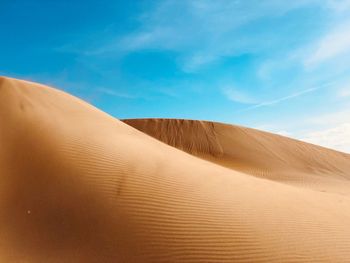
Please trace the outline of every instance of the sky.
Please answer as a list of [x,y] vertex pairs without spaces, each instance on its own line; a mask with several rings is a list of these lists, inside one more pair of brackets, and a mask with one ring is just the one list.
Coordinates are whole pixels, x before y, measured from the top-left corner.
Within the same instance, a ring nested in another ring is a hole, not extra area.
[[73,1],[59,0],[0,0],[0,75],[24,79],[47,84],[68,92],[85,100],[117,118],[178,118],[208,120],[241,125],[268,131],[306,141],[350,153],[350,0],[216,0],[140,0],[136,1],[112,0],[79,0]]

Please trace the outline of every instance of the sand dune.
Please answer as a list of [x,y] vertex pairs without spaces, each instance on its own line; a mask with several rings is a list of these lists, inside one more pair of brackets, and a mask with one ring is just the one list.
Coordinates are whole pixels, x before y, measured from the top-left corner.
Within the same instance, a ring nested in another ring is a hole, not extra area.
[[189,120],[167,119],[131,119],[123,121],[137,129],[167,144],[204,159],[240,172],[263,178],[314,189],[346,194],[350,194],[350,155],[278,135],[249,128],[213,122]]
[[[126,120],[126,124],[63,92],[34,83],[7,78],[0,78],[0,232],[0,262],[350,262],[350,200],[349,193],[350,159],[349,155],[259,131],[228,125],[207,122],[176,120]],[[156,140],[145,133],[163,141]]]

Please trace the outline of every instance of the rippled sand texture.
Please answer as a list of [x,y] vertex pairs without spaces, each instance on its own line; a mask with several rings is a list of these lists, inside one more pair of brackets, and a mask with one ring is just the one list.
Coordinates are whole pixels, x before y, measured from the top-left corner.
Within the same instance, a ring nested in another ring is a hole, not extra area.
[[7,78],[0,78],[0,262],[350,262],[350,155],[260,131],[230,125],[200,121],[157,119],[119,121],[88,104],[63,92],[39,84]]

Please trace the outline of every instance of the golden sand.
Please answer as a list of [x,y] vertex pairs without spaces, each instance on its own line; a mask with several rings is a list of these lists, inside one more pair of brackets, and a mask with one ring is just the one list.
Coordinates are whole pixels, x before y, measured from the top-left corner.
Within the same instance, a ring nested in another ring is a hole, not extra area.
[[276,135],[242,127],[203,121],[159,119],[129,120],[120,121],[84,102],[61,91],[35,83],[7,78],[0,78],[0,262],[350,262],[350,155]]

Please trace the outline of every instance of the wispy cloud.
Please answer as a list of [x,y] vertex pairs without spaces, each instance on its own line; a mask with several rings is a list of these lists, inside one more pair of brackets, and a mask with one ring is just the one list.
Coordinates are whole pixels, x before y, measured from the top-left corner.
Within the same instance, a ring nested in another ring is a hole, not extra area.
[[308,142],[323,146],[340,150],[345,151],[350,153],[350,122],[346,122],[348,123],[343,123],[331,128],[326,129],[324,130],[314,131],[307,134],[303,137],[301,139]]
[[300,91],[283,97],[268,101],[263,102],[255,105],[251,106],[239,111],[239,112],[243,112],[252,110],[263,107],[271,106],[289,100],[299,97],[308,93],[314,92],[322,88],[320,87],[316,87],[318,88],[311,88]]
[[323,127],[336,126],[340,125],[344,123],[349,122],[350,111],[349,107],[345,107],[345,109],[336,111],[337,112],[332,112],[327,114],[323,114],[309,118],[305,119],[305,123],[309,123],[313,126],[319,126]]
[[343,12],[349,9],[350,9],[350,1],[348,0],[327,0],[326,2],[325,0],[327,7],[328,7],[338,12]]
[[299,134],[298,138],[302,140],[327,147],[332,148],[350,153],[350,112],[349,108],[345,106],[342,110],[340,110],[326,114],[322,114],[305,120],[305,124],[307,124],[310,126],[309,131],[305,132]]
[[[284,123],[265,124],[257,126],[255,128],[268,131],[277,134],[289,137],[330,148],[345,152],[350,153],[350,123],[349,118],[350,114],[350,110],[344,110],[326,114],[321,114],[316,117],[300,120],[295,123],[291,123],[291,121]],[[295,124],[299,124],[299,128],[295,127]]]
[[205,0],[163,0],[154,5],[141,16],[140,25],[136,30],[100,48],[100,53],[116,50],[124,52],[130,52],[147,49],[169,50],[181,53],[179,61],[184,71],[195,71],[203,66],[228,56],[233,56],[270,47],[272,40],[278,36],[271,31],[268,36],[259,34],[258,28],[249,35],[240,29],[263,18],[277,18],[292,10],[313,4],[317,0],[299,0],[284,2],[273,0],[234,1],[230,0],[217,1]]
[[[129,116],[143,114],[150,116],[160,115],[160,111],[180,118],[184,115],[195,118],[216,118],[221,121],[234,121],[254,126],[258,123],[269,123],[277,127],[272,130],[280,134],[297,136],[317,143],[335,145],[335,136],[345,136],[348,126],[350,113],[349,108],[350,89],[348,76],[350,65],[350,0],[295,0],[291,1],[271,0],[160,0],[147,1],[147,5],[138,3],[136,8],[127,8],[124,20],[114,15],[107,23],[119,25],[95,32],[97,27],[83,30],[88,37],[81,37],[72,32],[61,37],[62,48],[53,49],[51,70],[57,68],[66,56],[71,60],[63,66],[68,69],[57,85],[66,88],[75,87],[74,93],[93,99],[102,99],[101,104],[106,103],[108,111],[112,108],[113,101],[123,100],[123,104],[128,105]],[[205,103],[210,95],[215,96],[212,101],[219,101],[224,98],[235,103],[234,108],[240,107],[245,114],[237,114],[232,118],[226,114],[233,106],[227,101],[208,111]],[[335,86],[326,90],[332,80],[339,80]],[[313,104],[312,112],[299,110]],[[321,115],[325,112],[341,110],[336,114]],[[80,85],[72,83],[80,78],[85,79]],[[318,105],[312,103],[313,95],[317,95]],[[198,103],[194,105],[193,98],[196,94]],[[48,79],[52,79],[53,72],[48,72]],[[283,111],[283,116],[278,115],[278,111]],[[116,98],[112,100],[103,100],[110,97]],[[17,65],[19,73],[23,68]],[[295,116],[297,110],[302,116]],[[46,64],[47,58],[40,61]]]
[[252,104],[257,103],[255,102],[257,101],[247,94],[237,89],[230,87],[225,87],[222,91],[224,96],[229,100],[235,102],[243,104]]
[[326,61],[337,57],[346,54],[350,54],[350,21],[346,22],[346,23],[342,22],[342,25],[339,27],[330,31],[324,36],[313,44],[312,45],[315,51],[305,58],[304,65],[309,68],[325,62]]
[[346,98],[350,97],[350,86],[348,86],[348,87],[340,89],[338,93],[338,96],[341,98]]
[[127,99],[135,99],[136,97],[136,96],[121,92],[119,92],[115,90],[107,88],[99,88],[96,90],[100,93],[110,96],[122,98]]

